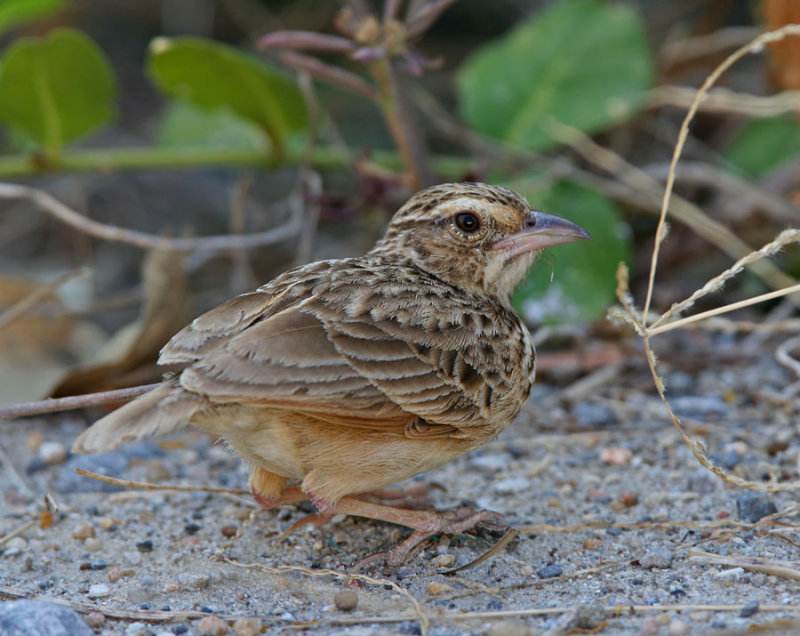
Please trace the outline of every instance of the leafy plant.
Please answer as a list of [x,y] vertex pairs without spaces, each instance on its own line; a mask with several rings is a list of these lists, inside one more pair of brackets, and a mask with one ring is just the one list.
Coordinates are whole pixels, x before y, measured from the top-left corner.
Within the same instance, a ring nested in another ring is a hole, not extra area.
[[652,64],[646,33],[636,12],[630,7],[605,3],[600,0],[576,0],[556,3],[533,15],[511,32],[474,53],[459,71],[457,84],[462,112],[466,121],[481,133],[526,150],[542,150],[559,144],[547,132],[548,119],[553,118],[590,134],[625,119],[638,109],[651,82]]
[[115,113],[116,84],[109,63],[95,43],[81,32],[71,29],[56,29],[44,38],[20,38],[4,53],[0,67],[0,120],[45,147],[50,155],[56,156],[64,144],[79,138],[111,120]]

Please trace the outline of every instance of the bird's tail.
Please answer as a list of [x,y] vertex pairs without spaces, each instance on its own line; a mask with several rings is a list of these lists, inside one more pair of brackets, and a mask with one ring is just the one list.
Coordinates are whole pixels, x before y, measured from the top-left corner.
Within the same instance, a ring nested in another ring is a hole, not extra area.
[[72,446],[73,453],[98,453],[111,450],[126,442],[164,434],[185,427],[194,413],[207,405],[204,399],[181,388],[176,379],[166,382],[154,390],[139,397],[102,418],[81,434]]

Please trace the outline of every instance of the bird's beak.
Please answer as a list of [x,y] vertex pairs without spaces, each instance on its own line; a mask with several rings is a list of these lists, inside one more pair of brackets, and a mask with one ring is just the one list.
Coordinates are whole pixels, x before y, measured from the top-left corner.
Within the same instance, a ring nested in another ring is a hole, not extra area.
[[493,244],[492,249],[506,251],[509,257],[514,257],[527,252],[538,250],[560,244],[592,238],[587,232],[577,225],[560,217],[536,211],[531,211],[527,218],[523,229]]

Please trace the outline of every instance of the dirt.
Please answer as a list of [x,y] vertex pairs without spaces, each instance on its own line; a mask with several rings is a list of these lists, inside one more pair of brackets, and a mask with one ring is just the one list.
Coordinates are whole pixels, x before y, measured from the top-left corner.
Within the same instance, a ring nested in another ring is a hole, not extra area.
[[[393,568],[378,564],[349,580],[347,570],[364,556],[393,546],[407,530],[364,519],[338,518],[323,526],[305,525],[284,540],[276,540],[290,524],[313,512],[308,506],[261,512],[246,495],[116,487],[73,473],[81,467],[133,481],[244,489],[247,477],[238,459],[199,431],[127,447],[103,456],[63,458],[62,454],[95,414],[61,414],[0,423],[0,489],[4,495],[0,518],[0,597],[9,600],[25,597],[68,603],[102,634],[175,633],[189,634],[278,632],[347,633],[513,634],[582,632],[668,634],[745,632],[757,626],[790,632],[800,626],[800,590],[793,492],[747,493],[702,468],[667,417],[633,338],[605,343],[624,354],[585,373],[561,372],[567,363],[546,369],[521,417],[496,440],[477,451],[418,479],[443,486],[430,491],[428,503],[442,510],[468,505],[499,511],[519,534],[508,546],[477,565],[450,575],[446,571],[470,563],[493,544],[477,537],[435,537],[405,565]],[[775,342],[756,342],[745,337],[687,332],[660,336],[661,373],[689,434],[703,442],[711,459],[735,475],[761,483],[797,480],[800,445],[792,374],[774,360]],[[45,516],[44,494],[49,493],[59,510]],[[572,349],[554,354],[578,361],[582,357]],[[577,350],[593,346],[584,339]]]

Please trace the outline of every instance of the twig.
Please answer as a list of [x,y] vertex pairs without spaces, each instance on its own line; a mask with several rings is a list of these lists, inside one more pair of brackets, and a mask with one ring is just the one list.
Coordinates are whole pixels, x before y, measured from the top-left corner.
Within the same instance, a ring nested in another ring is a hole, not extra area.
[[[546,130],[555,138],[569,145],[583,157],[597,166],[612,173],[631,188],[644,193],[655,199],[661,196],[663,185],[641,169],[629,163],[622,157],[610,150],[599,145],[581,131],[558,121],[551,117],[546,124]],[[745,258],[754,251],[752,247],[743,241],[726,227],[711,218],[689,201],[677,195],[673,197],[671,212],[673,217],[684,223],[700,236],[717,246],[732,258],[739,259]],[[774,289],[782,289],[792,284],[796,281],[769,261],[749,263],[748,267]]]
[[787,25],[777,30],[762,34],[751,42],[739,48],[714,69],[697,92],[682,122],[679,132],[677,141],[670,164],[670,171],[667,177],[658,226],[656,232],[645,303],[642,310],[641,319],[642,323],[646,325],[653,293],[659,253],[661,244],[666,234],[666,220],[675,180],[675,168],[681,155],[688,136],[689,126],[695,115],[701,103],[706,97],[709,90],[724,72],[728,69],[737,61],[749,53],[762,50],[767,43],[781,40],[788,35],[800,34],[800,25]]
[[52,398],[35,402],[24,403],[8,407],[0,408],[0,420],[7,419],[12,419],[53,412],[72,410],[109,403],[129,401],[160,386],[159,382],[155,383],[122,389],[54,399]]
[[647,329],[648,336],[652,336],[678,328],[683,327],[706,318],[726,313],[772,299],[800,292],[800,283],[789,287],[764,294],[693,315],[685,318],[662,324],[656,327],[651,327]]
[[80,267],[80,268],[64,274],[48,284],[42,286],[23,298],[1,314],[0,315],[0,329],[24,315],[33,307],[42,300],[46,298],[50,295],[59,287],[70,280],[87,274],[91,269],[87,267]]
[[44,191],[16,184],[0,183],[0,198],[28,200],[57,219],[90,236],[104,240],[123,243],[147,250],[164,250],[184,252],[199,250],[208,251],[226,251],[234,249],[247,249],[281,242],[297,235],[301,228],[301,220],[293,218],[285,224],[263,232],[250,234],[214,236],[197,238],[170,238],[104,224],[87,218],[59,201]]
[[690,549],[687,554],[690,561],[707,564],[720,564],[732,567],[740,567],[747,570],[793,579],[800,579],[800,562],[792,561],[769,559],[758,557],[735,555],[719,555],[696,549]]
[[680,62],[710,55],[715,55],[724,49],[734,48],[750,41],[759,34],[759,29],[747,26],[749,27],[730,27],[719,29],[710,34],[685,38],[677,41],[669,42],[660,48],[659,54],[662,60],[662,66],[668,66]]
[[[774,191],[759,184],[711,164],[699,161],[687,161],[677,167],[676,178],[682,183],[697,184],[711,187],[726,195],[724,203],[718,207],[727,209],[734,205],[736,214],[742,214],[751,209],[759,209],[779,223],[786,224],[796,223],[800,214],[800,209],[784,198],[777,195]],[[657,180],[665,180],[669,170],[669,163],[660,163],[646,167],[645,171]],[[728,219],[732,214],[728,213]]]
[[75,473],[104,482],[128,488],[136,488],[150,490],[165,490],[197,492],[224,493],[236,495],[250,495],[250,490],[235,489],[205,486],[165,485],[126,480],[112,477],[104,475],[80,468],[76,468]]
[[[739,114],[757,118],[773,117],[786,113],[796,112],[800,107],[800,91],[788,91],[768,96],[759,96],[736,92],[722,88],[709,92],[697,110],[707,112]],[[696,89],[688,87],[674,86],[660,86],[651,90],[646,97],[647,105],[652,108],[658,108],[666,105],[686,108],[690,108],[696,95]]]

